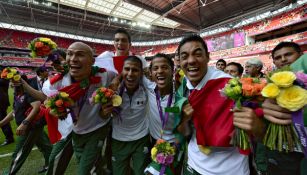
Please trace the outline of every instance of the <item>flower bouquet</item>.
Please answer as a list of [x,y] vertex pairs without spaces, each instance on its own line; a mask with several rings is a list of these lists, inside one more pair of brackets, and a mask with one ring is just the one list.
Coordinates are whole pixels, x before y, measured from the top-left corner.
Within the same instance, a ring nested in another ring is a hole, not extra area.
[[46,56],[50,54],[52,50],[57,48],[57,44],[50,39],[48,38],[38,37],[40,38],[36,38],[30,42],[29,46],[28,46],[31,51],[31,57],[34,58],[38,56]]
[[173,163],[175,154],[176,154],[176,148],[169,143],[162,139],[159,139],[151,150],[151,157],[153,161],[160,165],[161,165],[160,174],[160,175],[164,175],[165,171],[168,171],[165,169],[169,168],[168,166]]
[[[307,75],[302,73],[293,73],[290,69],[286,67],[286,68],[272,72],[270,74],[268,80],[269,82],[261,92],[263,96],[267,98],[276,99],[277,104],[282,107],[287,109],[292,112],[292,118],[296,128],[296,119],[302,119],[302,109],[307,103],[307,93],[305,84],[307,79]],[[266,146],[272,150],[276,150],[281,151],[285,150],[286,152],[290,151],[294,151],[295,146],[299,145],[299,141],[295,132],[294,128],[292,124],[286,125],[282,125],[271,123],[269,123],[265,136],[263,141]]]
[[[240,109],[243,106],[249,107],[254,109],[258,107],[259,107],[258,103],[262,102],[263,99],[261,95],[261,91],[267,83],[263,80],[258,78],[243,77],[241,78],[234,78],[230,79],[223,89],[221,91],[222,95],[223,95],[235,101],[235,106]],[[242,129],[235,127],[235,131],[232,140],[232,145],[237,146],[242,150],[246,151],[250,150],[250,143],[248,134]]]
[[20,81],[21,77],[17,70],[16,69],[7,67],[8,68],[3,69],[3,71],[1,73],[1,78],[7,79],[8,80],[12,80],[16,82]]
[[74,104],[73,100],[68,96],[70,95],[64,92],[60,92],[60,93],[53,95],[52,97],[45,101],[45,106],[50,109],[50,114],[54,116],[60,118],[58,119],[64,120],[67,116],[67,109],[69,109]]
[[90,103],[95,104],[99,103],[104,104],[105,104],[111,101],[113,106],[118,107],[116,106],[120,106],[122,102],[122,98],[118,95],[116,95],[114,91],[111,89],[106,88],[104,87],[100,87],[93,93],[90,99]]

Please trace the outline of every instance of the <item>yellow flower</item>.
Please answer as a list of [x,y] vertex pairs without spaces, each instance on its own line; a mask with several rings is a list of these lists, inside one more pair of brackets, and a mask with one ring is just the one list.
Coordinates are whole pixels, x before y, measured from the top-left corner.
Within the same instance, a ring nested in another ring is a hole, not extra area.
[[46,100],[45,99],[44,104],[47,108],[50,108],[51,106],[51,101],[50,100]]
[[239,82],[237,78],[233,78],[229,80],[228,83],[229,84],[233,86],[235,86],[239,85]]
[[14,75],[13,80],[15,81],[19,81],[21,78],[22,77],[18,74],[16,75]]
[[42,37],[38,39],[43,42],[50,42],[52,40],[48,38],[44,38]]
[[115,106],[120,106],[122,104],[122,100],[121,96],[117,95],[113,95],[112,98],[112,105]]
[[205,155],[209,155],[211,153],[211,149],[208,147],[200,145],[198,145],[200,152],[204,153]]
[[237,85],[238,86],[233,87],[233,91],[234,93],[239,95],[240,93],[241,95],[242,90],[241,86]]
[[68,96],[70,95],[65,92],[60,92],[60,96],[63,98],[65,98],[70,97]]
[[99,103],[101,96],[97,94],[94,98],[94,102],[97,103]]
[[7,78],[9,79],[13,78],[14,74],[11,72],[7,74]]
[[156,162],[158,162],[156,160],[156,156],[151,155],[152,160]]
[[171,155],[175,155],[175,149],[172,147],[169,152],[170,152]]
[[238,85],[233,87],[229,84],[227,84],[224,89],[224,94],[228,97],[232,99],[237,99],[241,94],[242,90],[240,86]]
[[157,153],[157,151],[158,151],[156,147],[154,147],[151,149],[151,153],[152,157],[155,157]]
[[11,73],[16,74],[17,72],[17,70],[12,68],[10,70]]
[[273,83],[270,83],[266,85],[261,92],[262,96],[269,98],[275,98],[280,92],[280,90],[277,85]]
[[296,111],[300,109],[306,105],[307,103],[307,91],[304,89],[298,86],[292,86],[281,91],[279,95],[278,95],[276,99],[278,105],[291,111]]
[[273,74],[270,78],[273,82],[274,83],[278,86],[281,87],[290,87],[293,83],[295,79],[296,81],[296,77],[294,73],[290,71],[281,71],[283,72],[278,72]]

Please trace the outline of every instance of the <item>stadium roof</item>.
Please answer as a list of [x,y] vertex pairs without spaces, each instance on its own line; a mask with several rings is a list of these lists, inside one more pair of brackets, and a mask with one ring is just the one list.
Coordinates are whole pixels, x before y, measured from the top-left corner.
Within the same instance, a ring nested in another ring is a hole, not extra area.
[[235,24],[243,20],[262,13],[279,9],[288,5],[295,0],[197,0],[0,0],[0,22],[10,24],[48,30],[80,36],[106,40],[112,40],[114,31],[119,27],[126,28],[130,33],[134,41],[153,41],[177,38],[192,32],[200,32],[213,29],[234,23]]

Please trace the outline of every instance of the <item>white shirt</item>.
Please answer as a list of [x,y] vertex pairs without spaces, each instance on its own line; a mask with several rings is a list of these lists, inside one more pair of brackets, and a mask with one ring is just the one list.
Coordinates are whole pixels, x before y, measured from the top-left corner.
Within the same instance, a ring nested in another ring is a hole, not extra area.
[[[115,74],[111,72],[106,72],[102,73],[99,73],[95,75],[101,77],[101,82],[97,84],[91,84],[88,89],[88,90],[84,96],[85,97],[80,97],[85,101],[82,107],[81,111],[79,111],[78,103],[76,101],[72,108],[76,116],[78,116],[78,120],[76,124],[74,125],[73,126],[73,131],[78,134],[85,134],[94,131],[99,128],[107,124],[109,120],[110,119],[102,119],[99,114],[100,108],[101,110],[101,105],[99,104],[91,105],[89,101],[89,99],[92,95],[96,89],[102,86],[107,87],[112,80],[114,78]],[[57,90],[70,85],[72,84],[70,74],[66,74],[63,78],[63,79],[55,83],[52,87],[52,89]],[[68,118],[71,118],[69,114]]]
[[112,138],[121,141],[134,141],[140,139],[145,136],[149,133],[148,128],[148,121],[145,115],[146,112],[147,100],[148,102],[146,92],[143,86],[140,85],[139,87],[134,93],[131,98],[129,95],[128,96],[126,89],[124,91],[122,95],[123,102],[122,103],[120,107],[121,107],[121,113],[120,111],[121,121],[119,117],[120,116],[114,116],[112,120],[112,127],[113,129],[112,134]]
[[[94,66],[96,66],[107,69],[109,71],[116,72],[114,73],[118,74],[118,72],[115,68],[113,60],[113,57],[116,56],[114,52],[108,51],[106,51],[104,52],[95,58],[95,61]],[[143,57],[139,56],[136,56],[142,61],[143,67],[143,68],[148,67],[148,65],[146,61]],[[133,55],[130,51],[129,54],[129,55]]]
[[[72,132],[73,122],[70,116],[69,115],[66,119],[62,120],[58,119],[58,131],[59,131],[61,135],[61,139],[63,139],[65,138]],[[49,79],[48,80],[44,82],[43,86],[42,91],[47,97],[50,97],[58,93],[58,89],[51,85]],[[68,82],[63,82],[63,84],[66,84]]]
[[[208,155],[206,155],[199,150],[197,143],[196,137],[196,133],[195,128],[188,146],[188,165],[199,173],[203,175],[248,175],[249,173],[248,156],[243,155],[239,153],[238,149],[236,147],[220,148],[215,148],[217,149],[212,148],[212,152]],[[231,76],[219,70],[213,68],[209,68],[206,74],[199,84],[194,88],[188,79],[187,82],[187,87],[189,90],[196,89],[200,89],[205,86],[208,81],[209,80],[226,77],[230,77]],[[228,110],[226,109],[220,109],[223,110]]]
[[[148,81],[143,81],[145,88],[146,86],[146,90],[148,97],[148,107],[147,112],[146,114],[149,121],[149,127],[150,135],[155,139],[161,139],[161,138],[171,143],[175,142],[175,136],[173,133],[175,117],[174,113],[169,113],[168,119],[162,134],[161,136],[162,126],[162,121],[161,121],[159,112],[157,104],[155,89],[155,83]],[[169,95],[160,98],[161,106],[163,114],[165,118],[165,114],[164,110],[167,106]],[[172,102],[170,106],[171,107],[174,105],[175,101],[175,93],[174,93],[172,98]],[[145,77],[144,80],[146,79]]]

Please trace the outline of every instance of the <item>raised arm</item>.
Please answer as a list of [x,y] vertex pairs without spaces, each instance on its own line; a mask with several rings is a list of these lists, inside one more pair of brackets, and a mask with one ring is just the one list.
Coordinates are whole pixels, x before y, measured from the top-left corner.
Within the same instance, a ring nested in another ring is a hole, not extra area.
[[28,84],[25,80],[21,79],[21,82],[25,91],[29,94],[35,99],[41,101],[45,101],[47,97],[44,93],[35,89]]
[[7,115],[4,119],[0,121],[0,127],[1,127],[5,125],[14,119],[14,111],[12,111],[8,114]]
[[16,135],[23,135],[25,134],[27,129],[28,129],[29,125],[31,122],[39,112],[41,103],[40,101],[35,101],[31,103],[32,109],[31,111],[26,117],[23,121],[18,127],[16,130]]

